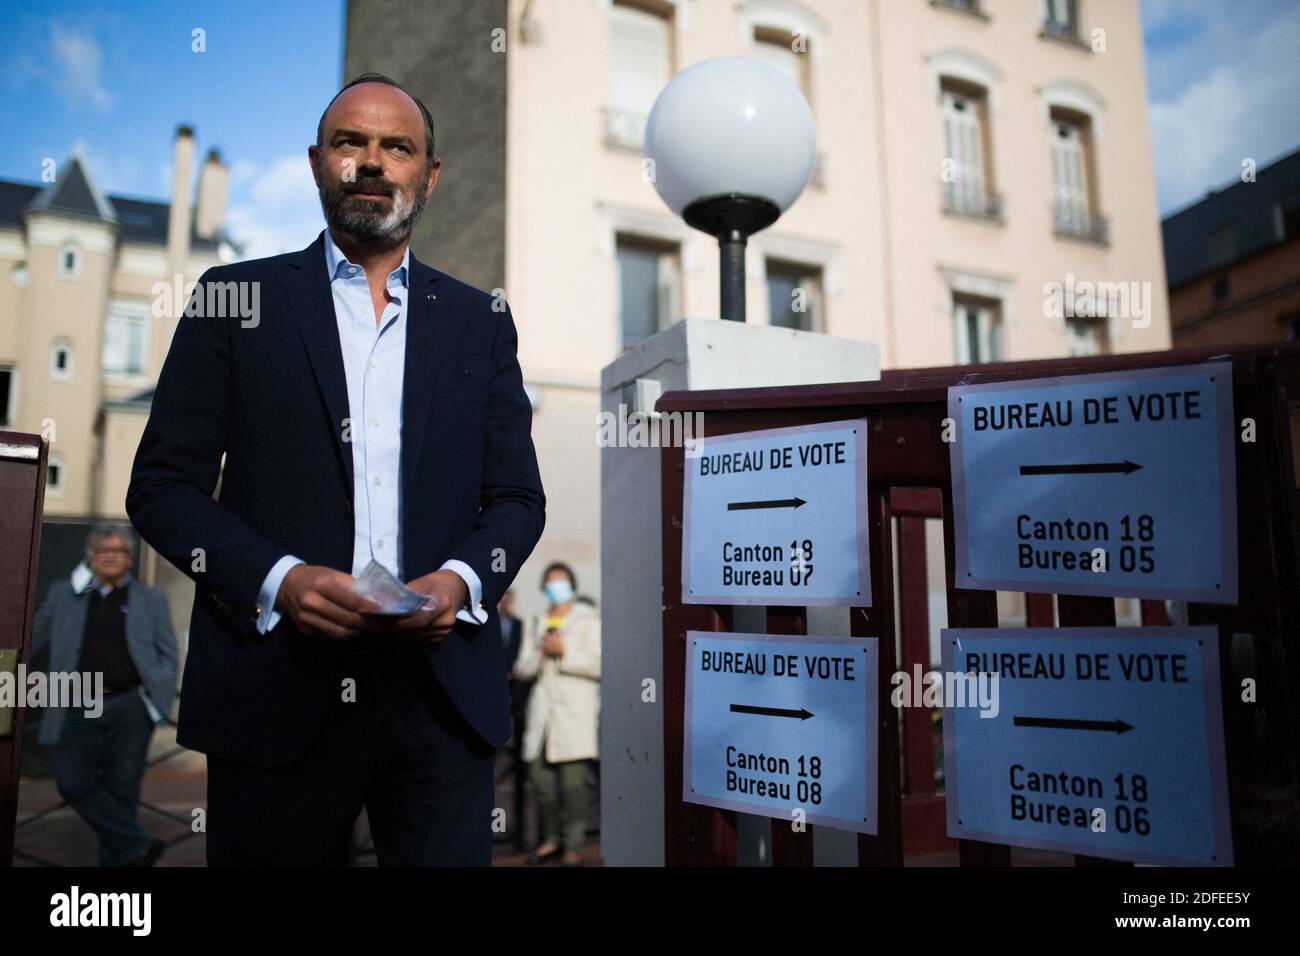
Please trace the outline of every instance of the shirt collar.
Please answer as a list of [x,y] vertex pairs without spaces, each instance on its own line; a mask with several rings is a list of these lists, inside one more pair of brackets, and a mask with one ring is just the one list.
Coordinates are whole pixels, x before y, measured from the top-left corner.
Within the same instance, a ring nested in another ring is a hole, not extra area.
[[[354,266],[334,241],[328,228],[324,231],[327,271],[331,281],[341,277],[348,277],[352,268],[360,269],[360,266]],[[389,275],[387,285],[391,287],[395,282],[403,287],[407,287],[409,273],[410,251],[408,243],[404,251],[401,265]]]
[[105,590],[109,586],[106,584],[99,584],[93,577],[91,583],[91,588],[98,590],[101,596],[106,597],[113,591],[123,589],[131,582],[132,577],[129,571],[118,585],[110,590]]

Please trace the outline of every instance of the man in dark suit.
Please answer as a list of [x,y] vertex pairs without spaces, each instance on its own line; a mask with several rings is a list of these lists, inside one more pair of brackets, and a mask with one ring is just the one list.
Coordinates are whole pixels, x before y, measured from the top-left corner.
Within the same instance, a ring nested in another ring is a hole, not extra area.
[[[354,821],[365,808],[380,864],[485,865],[491,860],[492,755],[511,735],[506,669],[495,606],[542,533],[545,503],[531,436],[531,407],[523,388],[512,312],[500,301],[414,259],[408,247],[411,230],[438,177],[432,120],[423,104],[386,77],[367,73],[344,88],[327,107],[308,153],[329,228],[302,252],[214,268],[203,276],[176,331],[135,461],[126,507],[142,536],[197,583],[177,740],[209,755],[207,852],[211,864],[340,864],[346,862]],[[391,620],[350,588],[372,559],[430,598],[431,609]],[[257,307],[225,317],[210,314],[238,294]]]

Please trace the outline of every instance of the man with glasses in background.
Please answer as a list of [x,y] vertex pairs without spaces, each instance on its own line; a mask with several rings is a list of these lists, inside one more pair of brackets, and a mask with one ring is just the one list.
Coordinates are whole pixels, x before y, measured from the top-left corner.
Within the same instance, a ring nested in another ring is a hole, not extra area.
[[43,745],[56,745],[55,780],[60,794],[97,834],[99,866],[153,866],[166,845],[145,832],[138,823],[138,799],[152,728],[171,710],[176,688],[178,648],[165,595],[132,577],[134,533],[124,526],[102,525],[91,531],[85,553],[93,578],[78,592],[67,579],[56,583],[36,615],[33,627],[32,660],[39,663],[47,651],[52,685],[60,674],[80,674],[83,688],[102,688],[100,701],[81,700],[86,707],[52,707],[43,715],[38,738]]

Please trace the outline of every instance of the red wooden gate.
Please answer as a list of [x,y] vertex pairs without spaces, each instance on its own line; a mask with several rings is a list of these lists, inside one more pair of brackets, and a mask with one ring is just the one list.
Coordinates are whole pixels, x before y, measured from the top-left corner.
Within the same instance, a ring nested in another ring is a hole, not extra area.
[[[1236,443],[1240,600],[1235,607],[1189,603],[1186,623],[1218,626],[1233,844],[1240,865],[1300,860],[1300,726],[1297,694],[1300,687],[1300,533],[1293,423],[1300,415],[1300,346],[1168,352],[886,372],[880,382],[668,393],[657,404],[662,412],[704,412],[705,437],[865,417],[869,421],[867,486],[874,606],[850,609],[852,635],[880,638],[878,834],[858,837],[860,865],[896,865],[955,845],[960,865],[1010,865],[1010,847],[947,837],[943,794],[935,781],[936,736],[928,710],[908,707],[902,716],[889,703],[892,673],[918,663],[930,670],[924,522],[931,517],[943,519],[948,627],[998,627],[997,592],[955,589],[949,446],[941,440],[949,386],[1201,363],[1215,359],[1233,362],[1234,421],[1254,420],[1255,441]],[[736,813],[681,801],[686,631],[730,631],[731,607],[684,604],[681,593],[684,450],[679,447],[662,450],[663,622],[666,864],[671,865],[735,865]],[[1115,626],[1114,599],[1063,595],[1026,595],[1027,626]],[[800,833],[774,822],[771,835],[775,865],[813,865],[812,827]],[[806,634],[806,607],[767,607],[769,633]],[[1164,602],[1142,601],[1143,624],[1167,624]],[[1244,704],[1236,690],[1244,676],[1257,679],[1258,702]],[[897,521],[899,585],[895,594],[892,526]],[[1076,865],[1121,865],[1076,855]]]

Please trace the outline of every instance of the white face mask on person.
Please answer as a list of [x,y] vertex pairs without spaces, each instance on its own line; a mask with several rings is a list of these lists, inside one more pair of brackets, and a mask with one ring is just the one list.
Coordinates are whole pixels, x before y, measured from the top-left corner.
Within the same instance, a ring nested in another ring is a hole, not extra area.
[[549,581],[543,588],[545,596],[552,605],[558,605],[565,604],[573,598],[573,587],[571,583],[565,580]]

